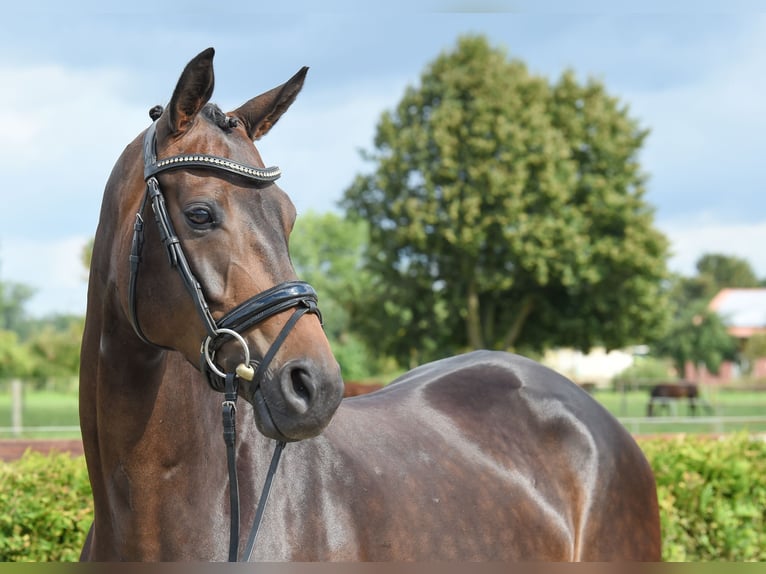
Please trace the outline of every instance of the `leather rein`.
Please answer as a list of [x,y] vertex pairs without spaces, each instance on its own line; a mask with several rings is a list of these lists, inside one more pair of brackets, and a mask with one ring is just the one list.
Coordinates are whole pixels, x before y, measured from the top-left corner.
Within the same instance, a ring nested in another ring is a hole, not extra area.
[[[239,497],[236,467],[236,405],[238,384],[241,379],[254,382],[256,389],[260,386],[270,363],[296,323],[306,313],[321,315],[318,309],[316,292],[309,284],[301,281],[287,281],[258,294],[235,307],[217,321],[212,316],[201,285],[192,271],[172,224],[157,177],[161,173],[174,169],[203,168],[234,174],[262,186],[274,182],[282,174],[277,167],[263,168],[246,165],[221,157],[203,154],[187,154],[158,159],[156,153],[156,120],[146,131],[143,142],[144,170],[146,192],[136,216],[130,255],[129,310],[130,321],[137,336],[145,343],[155,346],[143,333],[138,318],[136,290],[144,238],[144,214],[147,204],[151,206],[170,265],[179,273],[186,289],[207,332],[201,346],[200,368],[212,389],[224,393],[222,408],[224,441],[226,445],[230,492],[230,539],[228,560],[235,563],[239,558]],[[294,307],[294,311],[260,362],[251,360],[248,347],[241,334],[271,317]],[[286,441],[277,441],[258,505],[242,562],[250,560],[273,478]],[[223,372],[215,363],[215,352],[230,339],[237,342],[242,346],[243,360],[232,373]]]

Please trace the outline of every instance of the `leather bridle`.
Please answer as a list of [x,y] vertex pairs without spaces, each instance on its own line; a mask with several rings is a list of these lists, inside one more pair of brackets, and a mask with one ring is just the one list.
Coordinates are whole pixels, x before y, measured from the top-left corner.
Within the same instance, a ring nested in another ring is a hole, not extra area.
[[[301,281],[287,281],[254,296],[234,308],[217,321],[212,316],[201,285],[192,271],[172,224],[157,177],[162,172],[186,168],[202,168],[234,174],[260,186],[272,184],[282,174],[277,167],[263,168],[251,166],[213,155],[201,154],[187,154],[158,159],[156,153],[156,121],[147,129],[143,140],[144,174],[146,192],[136,216],[130,255],[129,304],[129,317],[135,333],[143,342],[155,346],[144,334],[138,320],[136,293],[139,269],[144,240],[143,232],[145,207],[150,204],[157,224],[161,241],[165,248],[171,267],[177,270],[203,324],[208,335],[202,340],[200,366],[213,390],[224,393],[223,410],[224,440],[227,447],[227,459],[229,472],[231,513],[229,561],[238,561],[239,525],[239,503],[235,455],[236,434],[235,425],[237,390],[240,378],[253,382],[256,393],[260,393],[260,385],[271,361],[298,320],[306,313],[321,315],[318,309],[316,292],[309,284]],[[288,309],[295,309],[260,362],[251,361],[248,347],[241,334],[267,319]],[[278,441],[264,485],[243,559],[247,562],[251,555],[271,484],[285,441]],[[215,363],[215,352],[228,340],[235,340],[242,346],[243,360],[233,373],[222,372]]]

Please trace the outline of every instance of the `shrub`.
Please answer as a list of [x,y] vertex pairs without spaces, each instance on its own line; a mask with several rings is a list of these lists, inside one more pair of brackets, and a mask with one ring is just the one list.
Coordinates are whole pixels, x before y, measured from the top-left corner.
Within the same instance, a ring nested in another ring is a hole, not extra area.
[[74,458],[62,453],[47,455],[29,451],[20,459],[12,462],[0,462],[0,561],[77,561],[93,516],[91,490],[83,457]]
[[[766,561],[766,442],[743,433],[716,439],[692,435],[669,438],[639,439],[640,444],[654,469],[657,482],[663,534],[663,559],[667,561]],[[19,461],[0,463],[0,561],[72,561],[77,559],[92,519],[91,492],[83,457],[71,458],[65,454],[43,455],[29,451]]]
[[738,433],[718,439],[695,436],[681,436],[671,439],[640,440],[640,444],[654,469],[657,483],[663,533],[663,561],[766,561],[766,443],[763,439],[750,437],[747,433]]

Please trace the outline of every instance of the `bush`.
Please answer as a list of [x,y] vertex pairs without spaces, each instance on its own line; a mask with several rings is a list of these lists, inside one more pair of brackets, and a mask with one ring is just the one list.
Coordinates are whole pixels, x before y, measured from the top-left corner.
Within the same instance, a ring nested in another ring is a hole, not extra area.
[[640,440],[640,444],[654,469],[657,482],[663,533],[663,561],[766,561],[766,442],[760,438],[754,438],[743,432],[716,439],[699,436],[681,436],[671,439]]
[[0,462],[0,561],[77,561],[93,517],[91,492],[84,457],[73,458],[66,454],[43,455],[29,450],[21,459],[11,462]]
[[[656,438],[638,440],[656,472],[663,534],[663,559],[667,561],[766,561],[766,442],[742,433],[719,439],[681,435],[673,439]],[[0,463],[0,561],[72,561],[77,559],[92,519],[91,492],[83,457],[72,458],[64,454],[46,456],[28,451],[18,462]]]

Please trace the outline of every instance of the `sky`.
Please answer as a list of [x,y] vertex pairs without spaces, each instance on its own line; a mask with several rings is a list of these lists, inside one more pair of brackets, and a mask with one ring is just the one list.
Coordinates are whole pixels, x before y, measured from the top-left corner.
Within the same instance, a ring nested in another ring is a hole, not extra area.
[[655,225],[671,240],[670,270],[693,276],[697,259],[705,253],[721,253],[747,259],[759,277],[766,277],[766,112],[766,14],[751,0],[618,3],[594,0],[471,0],[389,1],[380,5],[349,0],[299,1],[272,5],[254,0],[116,3],[87,1],[67,3],[31,0],[5,9],[0,26],[0,196],[4,207],[0,238],[0,281],[26,284],[36,290],[26,309],[35,317],[55,313],[84,313],[88,280],[81,262],[82,247],[95,233],[104,185],[123,148],[150,123],[148,111],[154,104],[166,104],[185,64],[205,47],[215,47],[216,102],[226,111],[287,80],[303,65],[311,67],[303,90],[289,111],[258,146],[266,164],[281,166],[280,186],[290,195],[299,213],[340,211],[337,203],[356,174],[371,170],[360,158],[360,149],[372,150],[376,123],[384,111],[394,108],[408,86],[416,86],[421,73],[441,52],[453,49],[460,35],[481,34],[537,74],[553,81],[565,70],[573,69],[581,80],[598,79],[650,133],[639,158],[648,178],[646,199],[655,209]]

